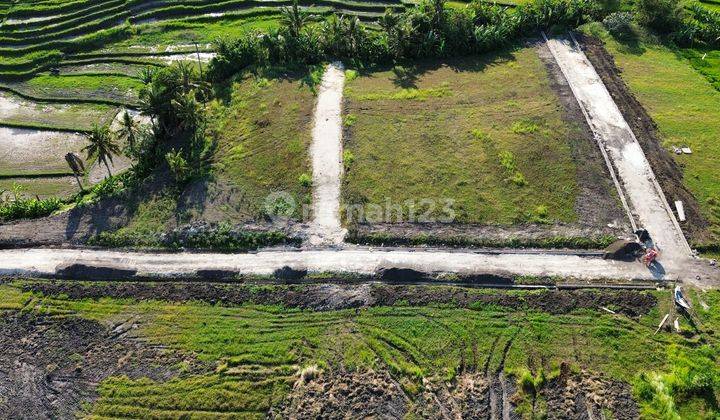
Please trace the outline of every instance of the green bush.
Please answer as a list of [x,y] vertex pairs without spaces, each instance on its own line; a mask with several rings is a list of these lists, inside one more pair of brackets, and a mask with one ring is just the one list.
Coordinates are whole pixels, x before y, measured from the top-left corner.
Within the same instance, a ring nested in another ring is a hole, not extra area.
[[639,23],[650,28],[662,33],[666,33],[674,31],[680,28],[683,22],[684,14],[684,9],[678,0],[637,0],[635,3],[635,15]]
[[15,184],[11,193],[13,195],[4,199],[0,204],[0,220],[5,221],[10,221],[19,219],[43,217],[51,214],[61,208],[62,203],[59,198],[53,197],[45,199],[33,198],[29,198],[23,195],[21,187]]
[[618,12],[608,15],[602,22],[612,36],[620,40],[628,40],[634,38],[636,35],[633,25],[633,17],[632,13],[626,12]]

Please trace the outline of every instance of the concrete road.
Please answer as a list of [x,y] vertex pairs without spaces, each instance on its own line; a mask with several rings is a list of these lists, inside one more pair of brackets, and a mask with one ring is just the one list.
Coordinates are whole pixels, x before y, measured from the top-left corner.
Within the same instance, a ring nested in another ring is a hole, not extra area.
[[222,270],[251,275],[270,275],[286,267],[313,272],[349,272],[370,275],[382,268],[408,268],[428,273],[439,272],[452,272],[464,274],[495,274],[572,277],[579,279],[612,279],[635,280],[674,279],[666,273],[648,270],[641,264],[605,260],[598,258],[569,255],[509,253],[505,254],[494,254],[465,251],[410,249],[398,249],[388,250],[365,248],[352,248],[337,250],[275,250],[244,254],[182,253],[144,253],[96,250],[58,249],[25,249],[0,251],[0,275],[21,276],[54,276],[63,268],[75,264],[94,267],[111,267],[118,270],[128,270],[138,276],[163,278],[195,276],[199,271]]
[[671,270],[681,266],[691,258],[691,249],[656,179],[650,164],[632,131],[594,68],[573,38],[561,38],[548,39],[547,44],[563,72],[587,118],[588,123],[595,135],[600,147],[605,151],[616,171],[621,189],[625,196],[638,226],[647,229],[660,253],[659,261],[667,268]]

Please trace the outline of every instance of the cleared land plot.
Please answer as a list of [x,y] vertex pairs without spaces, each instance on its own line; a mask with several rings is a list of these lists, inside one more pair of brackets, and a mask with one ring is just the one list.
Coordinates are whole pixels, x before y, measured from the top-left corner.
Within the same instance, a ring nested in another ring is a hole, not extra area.
[[[622,77],[657,124],[661,137],[662,145],[672,156],[682,169],[684,183],[698,200],[702,212],[711,224],[709,229],[714,238],[710,240],[717,245],[720,234],[720,162],[720,103],[720,91],[714,88],[708,79],[693,69],[690,62],[684,58],[682,52],[648,41],[629,46],[620,44],[602,32],[598,32],[605,42],[606,47],[622,71]],[[673,147],[690,147],[693,153],[677,155],[673,151]]]
[[[613,209],[617,207],[612,188],[607,186],[608,175],[596,146],[581,128],[584,123],[580,114],[571,122],[558,96],[551,87],[553,82],[535,47],[529,47],[473,58],[442,62],[425,62],[414,68],[398,68],[351,77],[346,86],[346,174],[343,194],[346,206],[358,204],[386,206],[386,201],[403,206],[406,216],[414,205],[404,205],[407,200],[415,203],[415,214],[427,213],[431,217],[443,217],[442,205],[430,210],[419,202],[425,198],[441,203],[443,199],[452,199],[457,222],[505,225],[533,222],[554,222],[571,223],[582,221],[585,215],[579,213],[578,198],[585,185],[579,185],[578,177],[583,176],[602,188],[596,211],[603,207]],[[591,159],[576,157],[580,152],[595,156]]]
[[89,104],[72,104],[42,103],[29,101],[8,93],[0,92],[0,125],[57,129],[72,130],[90,130],[93,123],[104,124],[109,123],[114,117],[117,112],[117,108],[113,106]]
[[[495,398],[510,398],[519,414],[564,418],[591,410],[638,416],[630,382],[645,390],[640,408],[649,419],[657,417],[657,391],[639,378],[642,371],[658,383],[688,384],[687,398],[678,397],[672,410],[682,417],[692,413],[717,414],[717,385],[709,385],[709,395],[695,390],[693,378],[718,378],[714,335],[697,331],[681,318],[684,335],[665,332],[653,335],[658,321],[669,309],[668,292],[554,291],[531,292],[374,285],[342,287],[335,285],[299,286],[183,284],[18,282],[0,287],[1,327],[16,319],[2,355],[34,349],[39,378],[44,376],[46,359],[55,357],[57,378],[64,378],[68,392],[90,390],[88,376],[98,383],[99,399],[83,409],[102,417],[206,416],[217,412],[247,418],[263,418],[268,410],[290,396],[306,401],[305,410],[312,410],[315,405],[357,410],[387,410],[393,407],[401,412],[432,413],[453,393],[482,419],[490,408],[488,387],[495,387]],[[310,381],[349,381],[358,374],[355,397],[347,397],[357,405],[344,406],[341,391],[331,398],[328,390],[305,394],[301,383],[292,391],[299,369],[317,364],[323,372]],[[125,357],[115,377],[107,370],[92,338],[95,334],[123,350],[133,343],[139,346],[132,356]],[[714,291],[691,295],[704,329],[717,329],[720,296]],[[370,369],[390,378],[373,393],[373,404],[365,409],[363,376]],[[559,366],[564,361],[574,368],[562,375],[577,375],[582,367],[594,384],[558,385]],[[127,377],[119,375],[150,363],[168,372],[164,380],[141,370]],[[522,375],[534,376],[538,393],[515,387]],[[43,386],[27,390],[33,397],[26,407],[41,407]],[[473,380],[476,399],[463,400],[461,383]],[[89,350],[76,350],[69,340],[89,340]],[[165,347],[165,358],[155,359],[147,347]],[[61,376],[80,362],[86,367],[77,375]],[[288,417],[314,417],[311,411],[285,412]],[[50,331],[30,336],[35,327],[32,318]],[[73,410],[80,406],[66,406],[68,399],[54,409]],[[20,309],[33,317],[15,319]],[[595,401],[587,396],[599,393],[604,397]],[[372,301],[360,310],[351,306]],[[601,306],[617,311],[615,316],[603,310]],[[458,392],[443,392],[447,385]]]
[[[217,147],[212,159],[212,170],[208,175],[195,180],[180,191],[173,187],[167,188],[164,179],[170,175],[162,172],[153,182],[145,186],[142,194],[134,195],[127,200],[128,218],[123,227],[104,236],[103,241],[115,245],[158,246],[158,235],[194,221],[234,224],[263,224],[266,213],[266,198],[273,193],[287,193],[297,206],[288,215],[298,220],[302,215],[302,203],[311,203],[311,186],[301,183],[300,176],[306,173],[310,179],[310,162],[308,154],[314,98],[312,77],[303,73],[279,73],[264,76],[246,75],[227,87],[227,98],[207,104],[210,117],[210,131],[216,134]],[[285,215],[286,208],[274,208],[277,213]]]
[[226,107],[214,107],[214,129],[219,134],[218,149],[214,158],[215,176],[239,189],[236,203],[240,212],[252,218],[258,218],[264,211],[263,207],[265,198],[271,193],[282,192],[289,193],[297,205],[294,217],[301,217],[301,203],[310,204],[310,187],[299,180],[302,175],[310,176],[311,172],[308,151],[311,138],[312,115],[315,101],[314,85],[321,75],[321,68],[317,68],[308,73],[277,73],[264,76],[246,76],[232,86],[232,92]]

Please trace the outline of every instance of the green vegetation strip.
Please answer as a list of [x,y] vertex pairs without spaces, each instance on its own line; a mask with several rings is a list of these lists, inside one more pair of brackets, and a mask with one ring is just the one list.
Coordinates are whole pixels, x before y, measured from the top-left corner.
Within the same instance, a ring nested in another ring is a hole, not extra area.
[[[424,378],[451,383],[464,372],[482,372],[485,362],[489,373],[499,369],[520,379],[527,374],[549,380],[557,376],[561,362],[634,385],[644,418],[685,418],[699,414],[711,419],[718,414],[716,398],[720,392],[717,340],[711,332],[720,328],[720,291],[689,293],[693,303],[702,301],[708,308],[695,304],[700,333],[682,319],[685,335],[664,332],[654,335],[658,322],[670,308],[669,291],[641,292],[656,298],[658,303],[648,314],[635,319],[597,309],[578,309],[552,314],[536,308],[503,304],[486,304],[481,300],[465,309],[453,303],[413,305],[403,300],[376,307],[318,312],[271,305],[220,306],[197,302],[173,303],[164,301],[105,298],[93,299],[70,299],[66,295],[46,296],[22,291],[23,282],[0,286],[0,309],[24,312],[61,319],[78,316],[114,326],[129,319],[139,327],[132,332],[146,342],[189,354],[210,365],[208,373],[186,373],[161,383],[142,378],[110,377],[98,386],[99,398],[83,414],[98,417],[202,417],[215,412],[247,418],[259,418],[291,392],[299,368],[316,364],[322,370],[389,370],[411,399],[422,397]],[[530,300],[533,295],[550,294],[560,299],[559,292],[535,292],[476,290],[462,290],[462,296],[499,295],[501,302]],[[543,413],[543,395],[530,396],[521,386],[515,402],[520,412],[530,415],[530,404],[537,399],[537,411]],[[273,286],[249,286],[249,296],[293,291],[299,297],[303,289]],[[429,295],[447,288],[425,288]]]
[[22,129],[55,131],[77,133],[88,133],[92,130],[72,127],[67,127],[44,124],[31,123],[15,122],[4,120],[0,120],[0,127],[5,127]]

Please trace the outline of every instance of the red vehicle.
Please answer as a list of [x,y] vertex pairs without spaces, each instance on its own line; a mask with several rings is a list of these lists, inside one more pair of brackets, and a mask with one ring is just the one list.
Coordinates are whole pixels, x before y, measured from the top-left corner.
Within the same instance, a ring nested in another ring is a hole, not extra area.
[[657,250],[653,248],[648,248],[642,258],[642,262],[647,266],[649,267],[656,261],[657,257],[659,254]]

